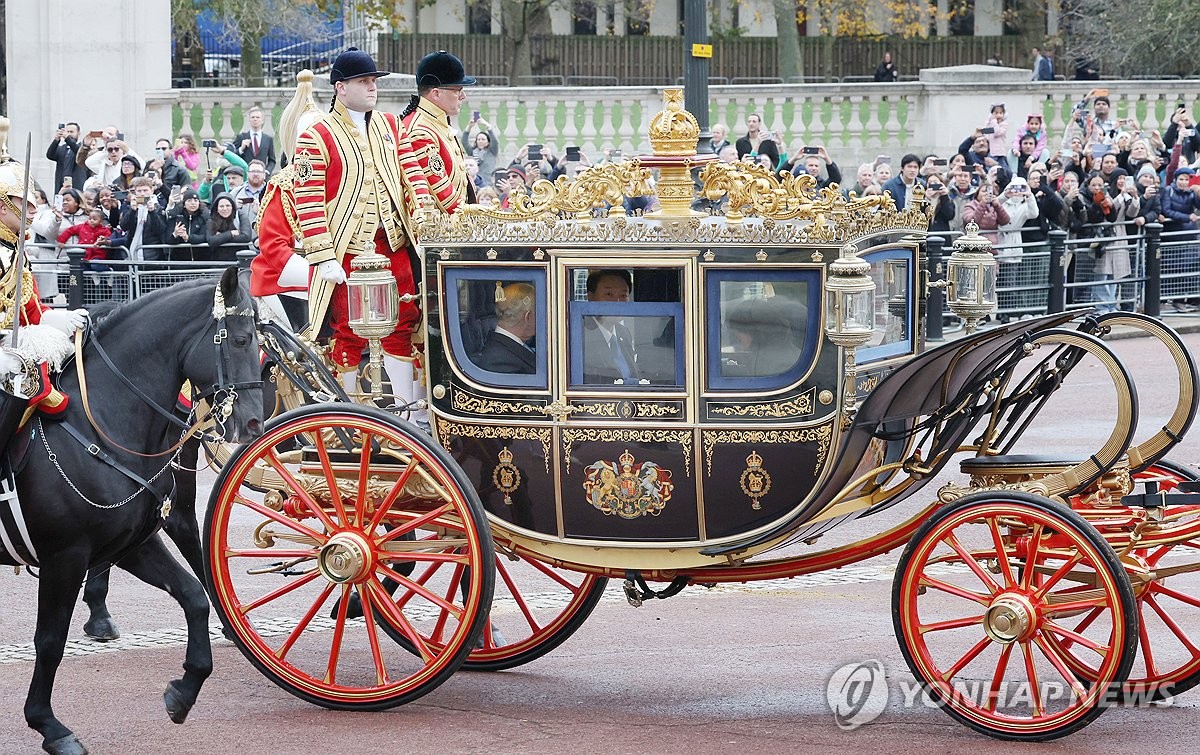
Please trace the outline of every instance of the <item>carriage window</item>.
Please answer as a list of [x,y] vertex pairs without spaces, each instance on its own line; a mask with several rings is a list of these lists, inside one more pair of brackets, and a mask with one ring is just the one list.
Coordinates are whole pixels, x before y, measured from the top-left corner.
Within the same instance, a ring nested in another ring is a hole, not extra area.
[[571,270],[572,294],[569,316],[570,360],[570,384],[575,387],[649,386],[678,387],[684,383],[683,320],[680,293],[682,280],[680,269],[595,269],[578,268]]
[[[818,341],[820,272],[809,269],[768,271],[710,271],[706,278],[708,373],[708,386],[719,389],[767,389],[784,387],[802,378],[815,354]],[[809,311],[815,305],[817,314]]]
[[915,258],[913,249],[891,249],[868,253],[862,256],[871,264],[870,274],[876,285],[876,301],[875,325],[871,340],[858,350],[857,359],[861,363],[912,353],[913,347],[914,305],[913,301]]
[[446,270],[446,307],[447,329],[453,358],[463,372],[480,383],[504,387],[545,388],[547,383],[545,295],[545,278],[542,271],[470,268]]

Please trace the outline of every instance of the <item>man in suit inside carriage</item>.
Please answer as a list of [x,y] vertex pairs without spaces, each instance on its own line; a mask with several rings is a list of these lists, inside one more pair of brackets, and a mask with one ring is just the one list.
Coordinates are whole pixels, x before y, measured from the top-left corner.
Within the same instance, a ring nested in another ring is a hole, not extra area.
[[[584,318],[583,361],[584,383],[604,385],[637,383],[640,377],[631,334],[619,316],[604,315]],[[588,300],[595,302],[628,302],[633,278],[627,270],[605,269],[590,272],[586,284]]]
[[530,283],[514,282],[504,286],[500,291],[503,298],[496,301],[497,326],[487,337],[479,361],[480,367],[493,372],[515,374],[533,374],[536,370],[536,354],[528,344],[529,339],[533,338],[536,332],[535,289]]

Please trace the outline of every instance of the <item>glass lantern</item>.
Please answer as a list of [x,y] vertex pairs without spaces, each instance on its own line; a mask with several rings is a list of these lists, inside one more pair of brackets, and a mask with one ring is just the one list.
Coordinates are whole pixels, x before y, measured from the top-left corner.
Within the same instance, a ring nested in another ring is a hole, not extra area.
[[397,283],[390,270],[388,258],[372,251],[355,256],[351,263],[352,270],[347,281],[348,325],[355,334],[368,341],[370,350],[369,366],[372,396],[376,398],[383,396],[382,381],[382,371],[383,365],[381,340],[393,332],[399,320],[399,300]]
[[997,300],[997,274],[998,266],[989,239],[978,234],[979,228],[975,223],[969,223],[965,228],[965,234],[955,240],[953,253],[948,262],[947,278],[949,282],[947,302],[952,312],[964,320],[967,333],[973,332],[978,321],[995,311]]
[[855,348],[864,344],[871,338],[874,329],[876,284],[869,276],[870,264],[857,256],[857,247],[851,243],[842,248],[842,256],[830,264],[826,285],[825,314],[825,331],[831,341],[840,346]]

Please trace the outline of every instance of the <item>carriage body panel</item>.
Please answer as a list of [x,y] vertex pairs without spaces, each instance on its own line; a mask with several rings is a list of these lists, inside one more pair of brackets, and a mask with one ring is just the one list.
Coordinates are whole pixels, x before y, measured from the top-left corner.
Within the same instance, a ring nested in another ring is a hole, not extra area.
[[[822,239],[811,221],[746,220],[736,224],[719,217],[687,218],[623,217],[553,218],[521,225],[467,214],[424,250],[428,376],[437,437],[475,482],[497,537],[566,563],[652,569],[701,567],[725,558],[712,553],[764,535],[791,532],[821,512],[812,505],[839,456],[847,389],[844,351],[827,338],[822,327],[827,266],[850,239],[862,246],[879,290],[875,333],[862,352],[863,372],[855,380],[855,392],[865,396],[882,376],[924,348],[918,292],[924,214],[872,209],[875,224],[857,237],[851,228]],[[532,285],[537,305],[531,373],[491,372],[482,354],[487,334],[495,327],[497,294],[513,282]],[[618,315],[637,345],[638,381],[603,384],[584,374],[590,348],[588,320]],[[583,285],[589,270],[628,269],[632,278],[632,302],[588,302]],[[747,311],[761,332],[749,338],[734,331]]]

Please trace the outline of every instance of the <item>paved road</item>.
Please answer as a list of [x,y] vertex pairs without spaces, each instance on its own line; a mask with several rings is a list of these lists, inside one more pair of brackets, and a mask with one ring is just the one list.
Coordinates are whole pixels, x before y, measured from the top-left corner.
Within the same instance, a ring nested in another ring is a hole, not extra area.
[[[585,626],[555,653],[518,670],[492,674],[461,673],[418,702],[385,713],[355,714],[326,711],[292,697],[259,675],[230,643],[213,634],[216,669],[186,725],[169,724],[159,699],[165,682],[177,675],[182,658],[180,610],[167,596],[143,588],[126,575],[115,577],[111,603],[125,633],[120,642],[102,646],[78,637],[60,671],[56,699],[58,715],[97,753],[360,752],[633,752],[958,751],[1004,749],[924,705],[905,706],[900,688],[912,679],[899,653],[890,623],[890,588],[896,553],[846,569],[783,582],[685,590],[679,597],[633,609],[612,589]],[[1022,749],[1039,752],[1180,750],[1200,738],[1199,692],[1179,697],[1171,707],[1110,709],[1086,730],[1055,743]],[[29,677],[35,581],[7,574],[0,578],[0,753],[36,752],[40,738],[25,727],[20,711]],[[1027,437],[1027,450],[1085,450],[1089,438],[1106,432],[1107,403],[1102,370],[1095,366],[1075,374],[1071,400],[1053,403]],[[887,670],[893,694],[882,716],[853,732],[837,729],[825,698],[825,681],[843,664],[877,658]],[[1154,374],[1166,358],[1142,338],[1117,345],[1138,379],[1144,421],[1153,427],[1169,414],[1174,382]],[[1195,430],[1172,457],[1200,467],[1200,431]],[[860,537],[887,524],[871,520],[834,534],[842,540]],[[1188,347],[1200,354],[1200,335],[1188,335]]]

